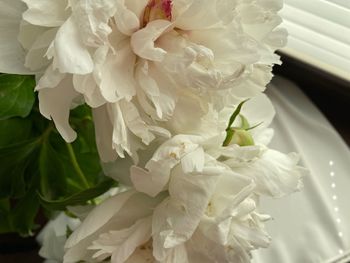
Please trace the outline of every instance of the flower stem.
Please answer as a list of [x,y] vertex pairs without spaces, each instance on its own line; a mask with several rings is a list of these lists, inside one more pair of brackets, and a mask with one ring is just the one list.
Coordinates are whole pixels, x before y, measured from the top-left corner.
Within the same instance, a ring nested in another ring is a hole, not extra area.
[[77,161],[75,153],[73,148],[71,144],[67,143],[66,144],[67,148],[71,162],[74,168],[82,183],[83,183],[86,188],[90,188],[90,187],[89,183],[79,165],[78,161]]

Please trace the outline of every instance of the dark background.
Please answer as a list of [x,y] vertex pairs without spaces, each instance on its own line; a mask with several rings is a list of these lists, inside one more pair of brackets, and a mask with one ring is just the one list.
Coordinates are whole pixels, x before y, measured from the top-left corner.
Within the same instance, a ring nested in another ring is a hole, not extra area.
[[346,142],[349,146],[350,144],[350,83],[344,80],[337,78],[311,66],[302,63],[297,60],[283,54],[280,54],[283,62],[282,66],[274,66],[274,72],[276,75],[280,75],[289,79],[296,83],[301,88],[328,119]]
[[[281,53],[282,57],[283,65],[274,67],[274,73],[285,77],[295,82],[302,89],[324,114],[344,139],[349,146],[350,144],[350,112],[349,108],[350,104],[350,83],[337,78],[310,66],[302,63]],[[35,238],[21,238],[14,234],[8,234],[4,235],[0,235],[0,263],[36,263],[43,261],[37,254],[39,248],[35,241]]]

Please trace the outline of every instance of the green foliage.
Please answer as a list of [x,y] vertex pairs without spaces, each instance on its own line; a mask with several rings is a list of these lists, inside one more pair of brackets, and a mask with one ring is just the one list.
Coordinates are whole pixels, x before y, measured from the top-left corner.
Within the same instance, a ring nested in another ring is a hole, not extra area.
[[17,116],[22,117],[26,117],[30,112],[33,106],[35,98],[34,94],[34,90],[35,82],[33,76],[26,76],[16,75],[2,74],[0,77],[0,120],[6,119],[8,118]]
[[41,201],[42,205],[48,209],[53,210],[65,210],[67,206],[79,205],[83,205],[86,204],[86,200],[90,200],[100,195],[101,195],[111,188],[112,185],[115,185],[115,182],[111,179],[106,179],[95,186],[94,186],[88,189],[77,192],[70,196],[59,200],[48,200],[41,196]]
[[33,77],[2,74],[0,78],[0,233],[11,232],[17,232],[24,236],[31,235],[36,226],[35,221],[39,211],[44,210],[45,215],[57,210],[64,210],[68,206],[88,204],[95,198],[105,192],[113,185],[113,181],[103,175],[95,143],[94,129],[90,109],[86,106],[80,106],[72,111],[70,123],[78,133],[78,139],[73,144],[67,144],[57,132],[52,122],[43,118],[39,113],[37,100],[35,98],[34,89],[35,83]]

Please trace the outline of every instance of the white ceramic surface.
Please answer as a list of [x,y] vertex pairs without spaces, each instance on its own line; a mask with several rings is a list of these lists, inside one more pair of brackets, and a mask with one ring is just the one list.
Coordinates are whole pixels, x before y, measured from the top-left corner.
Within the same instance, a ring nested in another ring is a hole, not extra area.
[[[295,84],[276,76],[267,93],[275,105],[277,113],[273,125],[275,136],[270,146],[283,152],[294,151],[300,153],[302,164],[310,170],[310,174],[304,180],[304,187],[303,191],[279,200],[263,199],[261,203],[262,210],[273,216],[274,220],[268,224],[268,230],[274,241],[269,249],[261,250],[254,254],[254,263],[307,263],[350,262],[350,153],[349,148],[340,136],[320,112]],[[350,114],[343,112],[339,114]]]

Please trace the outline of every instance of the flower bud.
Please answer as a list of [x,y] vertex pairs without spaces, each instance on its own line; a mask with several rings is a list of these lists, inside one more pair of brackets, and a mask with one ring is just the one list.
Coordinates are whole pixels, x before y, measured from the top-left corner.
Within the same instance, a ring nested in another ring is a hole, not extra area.
[[230,144],[236,144],[240,146],[250,146],[255,144],[252,136],[249,131],[248,131],[241,129],[234,129],[233,131],[233,135],[231,139]]

